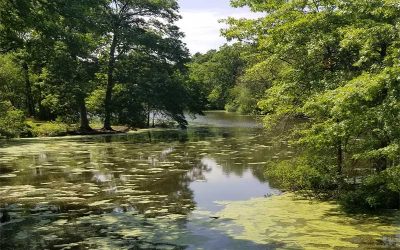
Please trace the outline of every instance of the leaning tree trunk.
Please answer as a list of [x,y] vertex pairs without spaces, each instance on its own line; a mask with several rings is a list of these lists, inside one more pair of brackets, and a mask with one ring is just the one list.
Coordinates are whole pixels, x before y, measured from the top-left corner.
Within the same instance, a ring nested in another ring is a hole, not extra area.
[[89,124],[89,118],[88,120],[87,110],[84,98],[79,98],[80,117],[80,130],[83,131],[92,131],[92,129]]
[[112,109],[111,111],[112,101],[112,93],[114,85],[114,81],[113,77],[115,66],[115,55],[117,44],[117,38],[115,34],[114,34],[112,42],[110,49],[108,66],[107,79],[107,84],[105,100],[105,117],[103,130],[107,130],[111,131],[112,130],[111,123],[111,115]]
[[32,95],[32,89],[29,74],[29,67],[27,63],[23,61],[22,66],[24,74],[25,86],[26,104],[26,108],[29,117],[33,117],[35,114],[34,103]]

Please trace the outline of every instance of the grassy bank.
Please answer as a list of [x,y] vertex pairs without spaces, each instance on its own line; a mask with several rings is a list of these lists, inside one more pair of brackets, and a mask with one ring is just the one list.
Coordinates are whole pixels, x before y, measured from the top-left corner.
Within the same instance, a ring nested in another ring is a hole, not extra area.
[[[81,131],[78,124],[69,124],[61,122],[53,121],[40,121],[29,119],[24,121],[19,124],[9,124],[8,128],[4,129],[5,133],[0,130],[0,138],[4,139],[9,138],[25,138],[48,137],[53,137],[75,135],[103,134],[116,133],[120,133],[129,131],[129,128],[125,126],[114,126],[115,131],[110,132],[102,131],[102,123],[94,123],[90,124],[92,131]],[[17,129],[13,128],[9,129],[13,126],[19,127]]]

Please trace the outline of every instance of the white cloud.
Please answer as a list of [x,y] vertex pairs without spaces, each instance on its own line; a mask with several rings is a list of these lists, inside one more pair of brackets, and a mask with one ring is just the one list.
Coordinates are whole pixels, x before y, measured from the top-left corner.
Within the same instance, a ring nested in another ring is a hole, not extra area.
[[220,30],[225,27],[223,23],[219,23],[219,20],[224,19],[230,16],[238,18],[249,18],[256,17],[256,14],[255,14],[243,9],[239,9],[231,11],[214,9],[209,11],[201,10],[185,10],[181,12],[182,18],[178,23],[178,25],[185,34],[184,42],[186,43],[191,53],[201,52],[203,53],[211,49],[216,49],[228,41],[220,35]]
[[222,17],[216,12],[205,12],[188,11],[181,13],[183,18],[177,23],[181,29],[185,34],[184,42],[186,43],[189,49],[192,53],[201,52],[205,52],[213,48],[217,48],[225,42],[225,38],[220,36],[220,29],[222,28],[222,24],[217,21]]

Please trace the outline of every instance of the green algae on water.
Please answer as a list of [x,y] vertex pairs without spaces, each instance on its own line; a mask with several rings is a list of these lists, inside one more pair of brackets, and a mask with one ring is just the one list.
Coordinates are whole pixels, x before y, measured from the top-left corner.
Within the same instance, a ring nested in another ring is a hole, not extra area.
[[340,211],[339,206],[333,203],[314,201],[296,198],[292,193],[270,198],[258,198],[247,201],[229,202],[218,202],[226,207],[217,215],[222,219],[228,219],[232,222],[222,226],[224,230],[234,238],[252,241],[261,244],[282,243],[283,248],[306,249],[329,249],[336,248],[345,249],[369,247],[368,249],[391,247],[400,247],[400,239],[397,235],[400,231],[400,214],[374,217],[368,216],[351,216]]

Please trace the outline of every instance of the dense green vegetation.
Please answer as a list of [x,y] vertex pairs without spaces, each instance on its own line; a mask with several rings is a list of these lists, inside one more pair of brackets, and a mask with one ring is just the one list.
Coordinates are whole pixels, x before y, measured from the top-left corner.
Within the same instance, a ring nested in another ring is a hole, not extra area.
[[[399,125],[400,115],[400,6],[398,1],[385,0],[269,1],[243,0],[231,0],[232,5],[236,7],[246,6],[265,15],[255,20],[230,18],[226,21],[229,26],[223,33],[229,39],[237,39],[242,43],[223,47],[218,51],[211,51],[204,55],[197,55],[191,65],[191,77],[200,80],[208,86],[209,102],[216,103],[213,96],[218,96],[218,101],[223,102],[212,106],[221,107],[246,113],[260,113],[265,115],[264,123],[267,128],[279,126],[292,127],[290,139],[298,154],[295,158],[273,162],[268,165],[267,175],[284,189],[312,192],[322,197],[337,197],[348,208],[397,208],[400,203],[400,157],[400,129]],[[238,66],[233,69],[231,61],[235,61]],[[294,121],[301,125],[288,126]],[[230,72],[231,78],[225,77],[226,72]],[[220,98],[219,92],[228,95]],[[209,78],[213,74],[221,76]],[[231,62],[224,58],[230,56]]]
[[218,50],[211,50],[204,54],[196,53],[189,64],[189,76],[192,82],[201,87],[203,94],[207,101],[207,109],[213,109],[224,110],[246,114],[260,114],[260,110],[257,103],[263,96],[265,91],[269,85],[269,76],[264,72],[265,66],[264,58],[259,57],[259,52],[254,45],[242,43],[234,43],[236,44],[223,46]]
[[200,112],[200,96],[187,77],[185,63],[190,55],[181,40],[182,35],[175,23],[180,17],[178,13],[178,5],[175,0],[155,1],[110,0],[92,1],[58,1],[36,0],[20,0],[16,1],[0,0],[0,135],[9,137],[31,135],[35,134],[34,128],[24,121],[27,117],[42,121],[57,121],[57,124],[73,124],[79,122],[81,131],[91,131],[90,119],[100,119],[104,121],[103,129],[107,131],[112,130],[111,124],[121,124],[133,127],[149,126],[151,113],[176,121],[182,127],[187,126],[183,111],[196,113]]
[[[257,19],[228,19],[223,35],[236,43],[202,54],[198,53],[191,58],[181,39],[183,35],[174,24],[179,18],[177,1],[173,0],[154,1],[112,0],[69,1],[25,0],[10,1],[0,0],[0,137],[52,135],[65,133],[72,124],[79,123],[80,131],[91,131],[90,120],[102,120],[104,132],[112,130],[112,124],[140,127],[152,126],[154,117],[167,117],[183,127],[188,126],[183,112],[200,113],[203,108],[228,110],[242,113],[264,115],[265,128],[284,127],[286,136],[296,153],[296,157],[270,162],[267,167],[266,175],[283,189],[308,192],[321,197],[339,199],[346,208],[355,209],[397,208],[400,203],[400,29],[400,4],[393,0],[310,0],[294,1],[272,0],[231,0],[233,7],[248,7],[262,16]],[[26,118],[50,122],[43,126]]]

